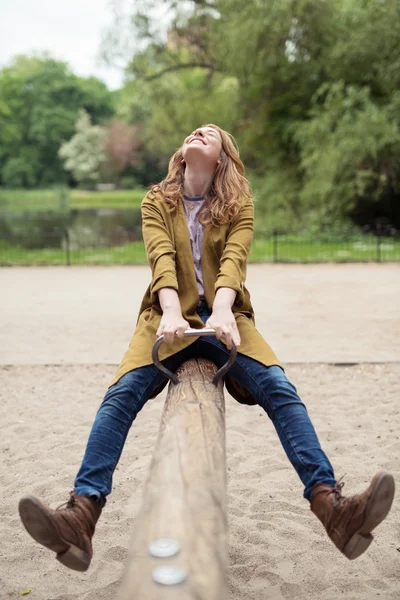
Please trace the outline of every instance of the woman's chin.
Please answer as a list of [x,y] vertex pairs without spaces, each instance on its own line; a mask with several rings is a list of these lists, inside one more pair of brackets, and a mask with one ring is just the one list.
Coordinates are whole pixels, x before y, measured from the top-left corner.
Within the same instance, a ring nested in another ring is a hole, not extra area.
[[217,159],[209,156],[208,155],[204,146],[200,147],[196,142],[195,146],[187,150],[185,154],[184,159],[188,167],[205,167],[209,168],[217,163]]

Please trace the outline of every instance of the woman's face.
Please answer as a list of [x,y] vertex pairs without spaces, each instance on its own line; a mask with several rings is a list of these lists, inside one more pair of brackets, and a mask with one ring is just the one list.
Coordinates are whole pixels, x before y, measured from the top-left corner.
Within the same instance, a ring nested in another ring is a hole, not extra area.
[[220,160],[222,147],[222,140],[218,131],[211,127],[200,127],[191,133],[184,141],[182,148],[182,153],[184,160],[188,163],[200,160],[208,162],[216,166],[218,161]]

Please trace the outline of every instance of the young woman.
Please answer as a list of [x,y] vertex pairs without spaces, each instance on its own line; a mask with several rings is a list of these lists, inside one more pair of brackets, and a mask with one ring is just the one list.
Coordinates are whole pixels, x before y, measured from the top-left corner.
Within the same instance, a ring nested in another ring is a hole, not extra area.
[[[98,411],[90,435],[83,460],[67,505],[54,511],[32,496],[22,498],[19,505],[20,516],[27,530],[35,540],[55,552],[59,561],[72,569],[83,571],[88,568],[92,557],[91,539],[98,519],[112,488],[112,477],[132,422],[149,398],[153,397],[166,385],[166,378],[152,363],[151,351],[157,335],[165,335],[159,358],[173,372],[184,361],[193,357],[206,357],[221,367],[226,361],[233,342],[238,348],[237,359],[225,379],[226,388],[240,402],[260,405],[272,420],[287,455],[304,485],[304,495],[335,545],[349,559],[357,558],[367,549],[373,538],[370,532],[388,515],[394,495],[394,482],[391,474],[377,473],[363,494],[345,498],[341,492],[343,484],[336,482],[332,466],[321,447],[305,406],[285,374],[276,356],[256,329],[250,296],[245,286],[247,260],[253,233],[253,201],[234,140],[228,133],[213,124],[197,128],[185,139],[182,146],[171,158],[167,177],[147,194],[142,205],[143,235],[152,272],[152,280],[143,298],[135,331],[128,349]],[[184,331],[189,327],[200,329],[205,326],[216,329],[216,339],[208,337],[183,338]]]

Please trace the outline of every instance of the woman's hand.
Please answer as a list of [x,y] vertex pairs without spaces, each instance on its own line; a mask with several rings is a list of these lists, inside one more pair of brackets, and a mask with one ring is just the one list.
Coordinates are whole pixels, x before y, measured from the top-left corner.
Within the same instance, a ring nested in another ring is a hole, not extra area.
[[181,311],[174,308],[169,309],[165,309],[162,316],[159,327],[156,334],[157,336],[164,335],[164,342],[168,344],[172,343],[177,331],[177,337],[181,339],[184,337],[184,332],[189,328],[189,324],[183,317]]
[[169,344],[173,341],[176,331],[179,338],[183,338],[185,330],[189,328],[189,324],[183,317],[178,294],[176,290],[171,288],[161,288],[158,292],[161,308],[163,312],[159,327],[156,333],[157,337],[164,334],[164,341]]
[[224,306],[214,306],[211,314],[205,325],[207,327],[215,329],[217,339],[221,339],[222,335],[224,336],[228,350],[232,349],[232,341],[236,346],[240,346],[240,336],[234,315],[228,304]]
[[216,335],[217,339],[221,339],[222,335],[224,336],[227,348],[230,350],[232,347],[232,341],[236,346],[240,346],[240,336],[234,315],[231,308],[232,307],[236,297],[236,291],[230,288],[222,287],[217,290],[213,305],[212,313],[206,323],[206,327],[212,328],[216,330]]

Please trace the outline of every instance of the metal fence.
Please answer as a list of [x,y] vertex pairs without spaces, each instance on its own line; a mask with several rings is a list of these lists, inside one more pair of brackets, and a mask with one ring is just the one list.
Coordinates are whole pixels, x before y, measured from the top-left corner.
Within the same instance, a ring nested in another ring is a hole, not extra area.
[[275,230],[271,232],[256,232],[253,243],[252,252],[252,260],[278,263],[341,262],[385,262],[400,261],[400,233],[393,230],[389,233],[365,233],[350,231],[327,231],[321,232],[309,231],[297,232],[296,234]]
[[[68,227],[57,227],[44,230],[30,228],[27,233],[0,231],[0,265],[76,265],[145,264],[147,260],[143,243],[136,230],[132,232],[119,228],[107,232],[107,236],[99,235],[90,228],[72,232]],[[400,261],[400,233],[394,232],[390,235],[384,235],[343,232],[306,232],[296,233],[280,232],[276,231],[257,231],[254,237],[249,262],[295,263],[346,262],[379,262]]]

